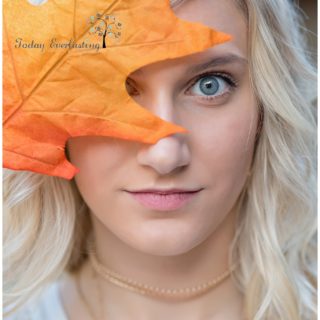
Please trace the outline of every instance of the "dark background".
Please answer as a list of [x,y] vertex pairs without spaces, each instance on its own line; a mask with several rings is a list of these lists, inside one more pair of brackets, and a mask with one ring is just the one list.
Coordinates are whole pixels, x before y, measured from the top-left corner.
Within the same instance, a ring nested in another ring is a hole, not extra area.
[[313,56],[316,61],[317,57],[317,0],[300,0],[298,1],[300,8],[304,11],[305,15],[305,20],[307,28],[311,31],[308,32],[308,40],[310,44],[310,49],[312,50]]

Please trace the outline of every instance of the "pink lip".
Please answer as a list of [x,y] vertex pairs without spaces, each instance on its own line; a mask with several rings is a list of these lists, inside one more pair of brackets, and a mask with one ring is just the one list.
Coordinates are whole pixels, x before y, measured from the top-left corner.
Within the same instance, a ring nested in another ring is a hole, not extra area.
[[173,189],[171,190],[145,190],[134,192],[126,191],[136,200],[141,204],[146,207],[150,209],[161,211],[171,211],[176,210],[182,207],[186,204],[199,193],[203,189],[194,190],[196,191],[190,191]]

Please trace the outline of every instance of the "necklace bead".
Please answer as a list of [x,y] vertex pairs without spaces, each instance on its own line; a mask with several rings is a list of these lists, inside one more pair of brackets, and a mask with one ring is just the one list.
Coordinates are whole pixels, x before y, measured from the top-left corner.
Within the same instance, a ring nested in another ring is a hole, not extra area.
[[140,283],[132,279],[127,278],[115,272],[110,270],[100,263],[96,255],[94,250],[89,250],[89,258],[92,266],[95,271],[99,275],[104,279],[118,286],[143,295],[156,297],[169,298],[173,298],[182,299],[191,298],[203,294],[212,289],[229,277],[235,268],[235,265],[228,269],[217,277],[202,284],[200,284],[190,288],[181,288],[177,289],[169,288],[161,288],[152,286],[145,284]]

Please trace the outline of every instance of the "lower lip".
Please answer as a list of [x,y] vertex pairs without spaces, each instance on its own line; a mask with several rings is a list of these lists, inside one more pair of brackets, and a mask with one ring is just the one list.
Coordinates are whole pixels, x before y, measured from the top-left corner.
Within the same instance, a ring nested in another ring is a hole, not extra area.
[[148,192],[135,193],[129,192],[133,197],[137,201],[144,206],[150,209],[161,211],[173,211],[181,208],[185,205],[198,194],[201,190],[193,192],[177,193],[163,194]]

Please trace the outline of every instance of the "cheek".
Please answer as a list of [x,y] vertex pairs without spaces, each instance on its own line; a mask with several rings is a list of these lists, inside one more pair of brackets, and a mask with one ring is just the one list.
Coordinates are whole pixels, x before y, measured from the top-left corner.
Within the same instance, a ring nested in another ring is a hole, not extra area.
[[80,192],[87,203],[91,208],[91,203],[95,203],[99,197],[105,198],[106,192],[108,189],[110,191],[115,184],[121,174],[121,170],[125,168],[125,164],[128,160],[128,148],[123,147],[124,142],[118,141],[115,139],[96,137],[84,137],[72,139],[68,145],[69,149],[70,161],[81,171],[74,177]]
[[255,116],[253,114],[250,116],[231,117],[219,122],[215,122],[210,131],[204,125],[199,133],[199,137],[202,141],[198,145],[202,147],[202,156],[212,160],[212,165],[216,165],[220,167],[226,167],[230,166],[230,170],[233,166],[237,167],[247,161],[251,154],[254,141],[256,122]]
[[204,178],[207,173],[211,177],[217,195],[224,197],[223,195],[239,194],[242,188],[250,168],[252,159],[257,122],[257,109],[255,104],[251,103],[245,107],[221,110],[221,112],[216,112],[212,117],[208,117],[202,121],[198,129],[193,131],[193,145],[195,157],[197,157],[198,171]]

